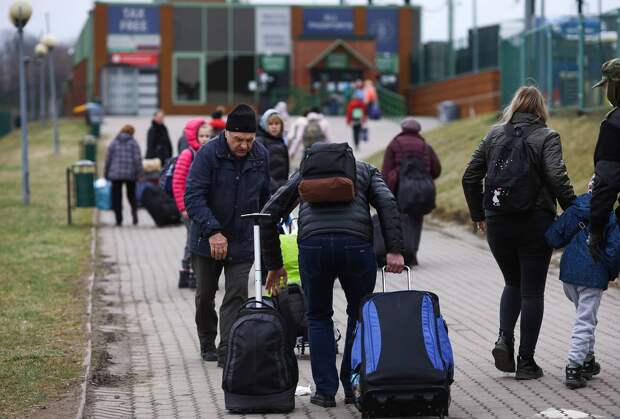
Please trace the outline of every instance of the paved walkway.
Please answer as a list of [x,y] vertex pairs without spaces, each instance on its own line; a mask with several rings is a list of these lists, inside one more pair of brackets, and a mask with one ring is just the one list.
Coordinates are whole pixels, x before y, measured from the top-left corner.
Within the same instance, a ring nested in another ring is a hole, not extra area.
[[[106,339],[107,379],[90,387],[87,414],[91,417],[185,417],[227,418],[221,387],[221,369],[200,359],[195,329],[193,291],[177,289],[177,278],[185,232],[183,227],[156,228],[145,211],[141,209],[139,226],[114,227],[112,212],[100,214],[99,251],[112,266],[112,272],[97,278],[96,288],[98,292],[97,317],[105,320],[96,328]],[[500,274],[484,242],[461,227],[427,223],[419,256],[421,266],[413,271],[414,288],[435,291],[439,296],[455,352],[456,372],[450,416],[457,418],[497,418],[532,417],[546,411],[544,417],[580,417],[570,410],[585,412],[587,417],[620,417],[620,359],[617,348],[620,341],[620,292],[615,288],[606,293],[601,306],[597,336],[597,358],[604,369],[586,390],[570,391],[563,386],[564,365],[574,309],[563,294],[556,271],[551,271],[548,280],[545,317],[536,359],[545,371],[545,378],[536,381],[520,382],[494,369],[490,353],[498,325],[498,302],[503,283]],[[345,418],[360,417],[353,406],[343,406],[343,394],[338,394],[338,408],[326,410],[310,404],[308,396],[298,397],[295,411],[288,415],[268,415],[277,418]],[[335,321],[340,331],[345,329],[345,300],[341,289],[335,291]],[[312,384],[309,361],[301,359],[299,385]],[[406,289],[404,277],[389,277],[389,290]],[[556,416],[551,409],[563,409]]]

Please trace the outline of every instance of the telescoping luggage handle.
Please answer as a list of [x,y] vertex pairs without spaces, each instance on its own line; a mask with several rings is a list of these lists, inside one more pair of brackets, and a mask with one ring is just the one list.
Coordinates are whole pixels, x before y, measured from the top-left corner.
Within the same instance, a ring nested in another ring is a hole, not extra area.
[[[403,270],[406,270],[407,274],[407,281],[408,289],[410,292],[411,288],[411,271],[410,267],[405,265]],[[383,291],[385,294],[386,290],[386,284],[385,280],[386,272],[386,267],[385,265],[382,269],[382,281]]]
[[240,218],[247,218],[252,219],[254,223],[253,230],[255,269],[255,298],[258,303],[262,303],[262,268],[261,259],[260,236],[260,218],[271,218],[271,214],[261,213],[242,214]]

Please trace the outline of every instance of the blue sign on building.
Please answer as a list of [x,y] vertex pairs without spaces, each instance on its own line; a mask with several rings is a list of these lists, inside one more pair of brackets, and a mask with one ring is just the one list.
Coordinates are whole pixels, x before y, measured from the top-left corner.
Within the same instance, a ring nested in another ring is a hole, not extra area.
[[367,33],[375,36],[376,42],[376,52],[398,53],[398,14],[396,9],[368,9],[367,14]]
[[354,30],[353,9],[331,8],[306,8],[304,11],[304,35],[342,35],[353,34]]
[[108,8],[108,34],[143,35],[151,35],[155,34],[159,35],[160,31],[160,16],[158,7],[135,5],[116,6],[110,5]]

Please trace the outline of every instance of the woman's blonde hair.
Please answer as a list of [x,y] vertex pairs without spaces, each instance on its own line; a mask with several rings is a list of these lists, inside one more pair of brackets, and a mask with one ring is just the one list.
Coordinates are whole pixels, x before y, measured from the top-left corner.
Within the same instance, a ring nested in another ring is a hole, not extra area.
[[539,89],[534,86],[523,86],[518,89],[509,105],[503,110],[502,122],[507,123],[511,121],[515,113],[528,113],[536,115],[545,124],[549,118],[549,114],[545,103],[545,99]]

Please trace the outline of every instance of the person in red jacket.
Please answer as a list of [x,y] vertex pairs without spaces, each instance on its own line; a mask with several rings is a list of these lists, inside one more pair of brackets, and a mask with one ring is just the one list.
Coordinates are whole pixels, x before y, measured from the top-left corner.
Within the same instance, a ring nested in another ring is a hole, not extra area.
[[181,152],[177,159],[173,174],[172,187],[173,194],[178,210],[182,214],[183,220],[187,229],[187,236],[182,263],[182,268],[179,274],[179,288],[195,288],[195,279],[194,274],[191,268],[191,253],[189,247],[189,235],[191,223],[185,208],[184,198],[186,186],[186,182],[193,159],[200,146],[208,142],[212,134],[212,129],[205,119],[199,118],[191,120],[187,123],[184,129],[184,136],[187,138],[189,147]]
[[367,113],[364,101],[364,93],[359,89],[354,95],[353,99],[348,104],[346,115],[346,123],[351,126],[353,130],[353,137],[356,151],[358,149],[362,135],[368,135],[365,126],[367,119]]
[[224,117],[225,108],[219,105],[215,112],[211,113],[211,120],[208,122],[212,129],[212,136],[214,137],[224,130],[226,125],[226,121]]
[[[382,172],[386,183],[396,197],[398,190],[398,182],[401,163],[406,157],[415,156],[424,162],[428,171],[433,179],[437,179],[441,173],[441,164],[434,150],[420,134],[421,126],[413,117],[407,117],[402,121],[401,126],[402,131],[392,140],[385,151]],[[417,256],[423,223],[423,216],[404,214],[402,216],[405,241],[405,252],[410,258],[412,265],[418,265]]]

